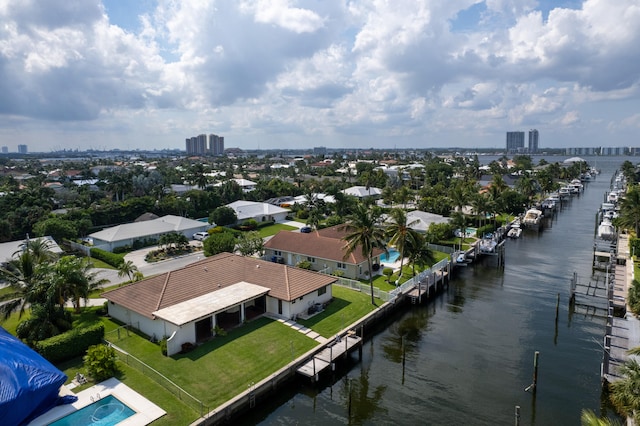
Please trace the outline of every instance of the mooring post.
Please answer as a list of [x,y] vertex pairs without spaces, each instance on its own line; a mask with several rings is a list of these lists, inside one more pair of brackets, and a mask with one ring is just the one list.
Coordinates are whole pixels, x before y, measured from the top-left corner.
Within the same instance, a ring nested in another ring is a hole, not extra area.
[[535,351],[534,356],[534,365],[533,386],[533,391],[535,392],[537,388],[538,370],[538,365],[539,351]]
[[556,324],[558,321],[559,311],[560,297],[560,293],[557,293],[556,310],[556,314],[555,318]]
[[330,352],[331,371],[335,371],[335,365],[332,354],[332,346],[329,346]]
[[515,405],[515,426],[519,426],[520,422],[520,406]]
[[315,356],[313,356],[312,361],[313,366],[313,370],[314,382],[317,380],[316,367],[315,360]]

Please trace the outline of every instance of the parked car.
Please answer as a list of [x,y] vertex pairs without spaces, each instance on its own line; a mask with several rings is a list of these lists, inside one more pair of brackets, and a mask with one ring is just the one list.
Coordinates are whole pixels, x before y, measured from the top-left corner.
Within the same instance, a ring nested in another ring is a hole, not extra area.
[[202,232],[197,232],[193,234],[193,239],[195,240],[202,241],[208,237],[209,235],[209,233],[205,231],[200,231]]
[[300,228],[300,232],[305,233],[310,233],[312,232],[312,228],[308,226],[303,226],[305,227]]

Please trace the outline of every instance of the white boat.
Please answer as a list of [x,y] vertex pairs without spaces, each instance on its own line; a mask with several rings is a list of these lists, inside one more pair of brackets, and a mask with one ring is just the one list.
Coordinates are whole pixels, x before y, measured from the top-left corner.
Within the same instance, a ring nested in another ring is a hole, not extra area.
[[611,203],[615,203],[618,201],[619,195],[617,191],[611,191],[608,195],[607,200]]
[[616,233],[615,228],[609,219],[605,217],[602,221],[598,228],[597,234],[599,238],[606,240],[612,240],[616,238]]
[[541,220],[543,216],[543,212],[537,209],[533,208],[528,210],[527,211],[522,221],[523,225],[526,227],[536,228],[540,226]]
[[563,187],[559,189],[558,193],[561,199],[567,199],[570,195],[571,193],[569,188],[567,187]]
[[519,227],[513,227],[508,231],[507,236],[510,238],[518,238],[520,237],[522,233],[522,229],[518,226]]
[[481,253],[494,253],[497,245],[497,242],[492,238],[484,238],[479,241],[479,249]]

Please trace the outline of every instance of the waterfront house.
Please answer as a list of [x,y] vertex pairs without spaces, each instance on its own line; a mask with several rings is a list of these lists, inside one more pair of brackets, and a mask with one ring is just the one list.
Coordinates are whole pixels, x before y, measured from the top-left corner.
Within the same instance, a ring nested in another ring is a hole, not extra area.
[[195,232],[206,231],[209,227],[208,223],[186,218],[181,216],[167,215],[156,219],[139,222],[124,224],[107,228],[89,235],[92,240],[95,247],[112,252],[114,248],[124,246],[133,246],[134,242],[138,240],[147,240],[151,239],[158,240],[160,236],[169,233],[174,232],[182,234],[190,239]]
[[332,283],[336,282],[336,277],[253,258],[229,253],[221,253],[176,270],[162,274],[109,291],[102,295],[108,300],[108,311],[110,316],[139,330],[151,337],[160,338],[167,336],[167,354],[171,355],[181,351],[183,344],[195,343],[214,337],[216,329],[231,328],[257,316],[268,313],[285,318],[294,318],[301,314],[305,314],[311,309],[332,299]]
[[[345,242],[342,238],[348,233],[341,229],[341,225],[332,227],[305,233],[286,231],[280,231],[265,243],[265,259],[275,262],[291,265],[296,265],[304,261],[309,262],[311,269],[328,273],[340,272],[342,276],[352,279],[363,279],[368,278],[368,269],[367,258],[363,256],[359,248],[345,258]],[[375,249],[373,254],[373,265],[379,265],[382,250]]]

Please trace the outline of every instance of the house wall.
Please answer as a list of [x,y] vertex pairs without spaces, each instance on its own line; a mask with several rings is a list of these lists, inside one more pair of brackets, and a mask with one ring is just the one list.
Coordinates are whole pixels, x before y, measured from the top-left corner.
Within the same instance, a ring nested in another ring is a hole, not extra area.
[[[136,236],[135,238],[123,239],[125,240],[111,241],[111,242],[98,239],[94,239],[94,247],[100,248],[109,251],[113,251],[116,247],[120,247],[128,245],[131,246],[133,245],[134,241],[138,240],[151,239],[159,240],[160,236],[167,233],[163,233],[159,234],[153,234]],[[208,224],[203,223],[203,225],[181,231],[180,233],[190,240],[192,239],[194,233],[207,230]]]
[[181,351],[181,344],[187,342],[195,342],[195,326],[193,323],[180,327],[162,320],[153,320],[125,308],[120,305],[108,302],[108,312],[110,316],[141,331],[147,335],[159,339],[172,336],[176,332],[174,338],[167,342],[167,353],[169,356]]
[[[315,262],[311,262],[311,269],[315,271],[322,271],[328,269],[327,273],[332,273],[337,270],[342,271],[345,278],[354,279],[364,279],[369,277],[365,274],[368,270],[367,262],[365,261],[358,265],[324,259],[315,258]],[[307,260],[307,256],[300,254],[284,251],[281,250],[282,255],[276,256],[275,250],[268,248],[265,251],[265,259],[271,262],[273,257],[282,257],[286,265],[295,266],[301,261]],[[379,263],[379,256],[372,259],[372,264]],[[338,268],[338,263],[342,263],[346,265],[346,268]]]
[[310,306],[316,303],[324,303],[329,301],[332,297],[332,285],[327,285],[325,294],[319,295],[317,290],[310,293],[302,297],[290,302],[282,301],[282,314],[278,314],[278,299],[268,296],[267,295],[266,308],[267,312],[287,318],[291,319],[302,313],[306,312]]

